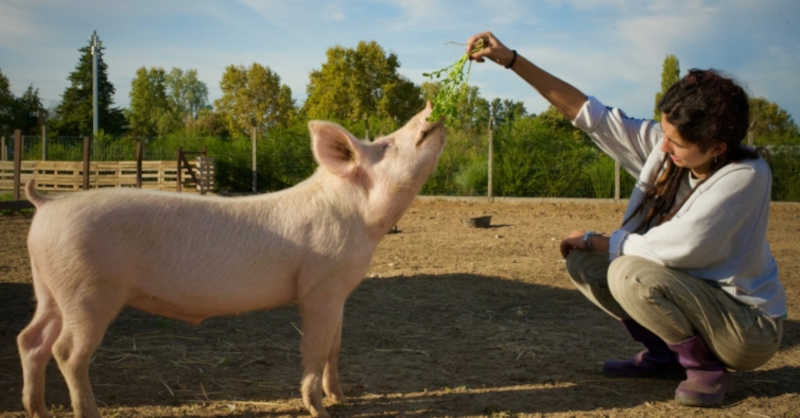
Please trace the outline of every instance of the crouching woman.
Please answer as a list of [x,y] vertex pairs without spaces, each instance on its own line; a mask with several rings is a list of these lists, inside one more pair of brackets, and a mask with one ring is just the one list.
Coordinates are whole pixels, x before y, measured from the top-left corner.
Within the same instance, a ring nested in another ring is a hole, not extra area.
[[[661,121],[630,118],[545,71],[499,41],[491,32],[471,36],[467,46],[471,59],[481,62],[488,59],[515,72],[592,138],[595,144],[637,178],[621,227],[608,236],[592,232],[575,231],[562,240],[560,248],[575,286],[592,302],[617,319],[645,349],[630,360],[605,362],[604,373],[620,377],[653,377],[671,374],[686,375],[675,391],[675,400],[682,405],[715,406],[723,402],[732,370],[751,370],[763,364],[778,351],[786,309],[786,296],[766,238],[772,179],[769,166],[754,150],[742,144],[747,131],[749,110],[747,94],[736,83],[712,70],[692,70],[668,90],[659,104]],[[479,39],[484,47],[473,51]]]
[[642,166],[621,227],[608,236],[577,230],[562,241],[561,250],[567,261],[567,269],[576,287],[590,300],[622,323],[634,339],[646,347],[631,360],[605,362],[604,374],[619,377],[649,377],[685,371],[686,378],[674,391],[677,403],[692,406],[716,406],[723,402],[730,378],[727,370],[751,370],[763,364],[778,351],[786,311],[784,290],[766,239],[772,176],[767,163],[753,150],[741,144],[748,127],[748,100],[744,91],[730,80],[713,71],[694,70],[670,88],[659,105],[662,116],[660,125],[633,119],[590,98],[574,120],[575,125],[589,133],[599,146],[634,169],[639,155]]

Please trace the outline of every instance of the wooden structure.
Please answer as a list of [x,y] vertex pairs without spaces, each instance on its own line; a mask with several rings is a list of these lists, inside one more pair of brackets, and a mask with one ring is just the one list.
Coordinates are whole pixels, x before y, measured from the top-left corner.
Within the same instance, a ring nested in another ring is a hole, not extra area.
[[[31,178],[35,179],[37,189],[53,191],[79,191],[88,183],[88,188],[121,187],[137,187],[137,182],[143,188],[170,191],[199,192],[214,189],[214,160],[204,159],[209,162],[205,164],[197,157],[190,165],[187,160],[181,167],[180,186],[176,161],[97,161],[88,162],[88,176],[84,176],[84,161],[19,161],[19,171],[15,170],[15,163],[11,161],[0,161],[0,190],[14,190],[16,178],[22,186]],[[141,168],[137,170],[138,163]]]

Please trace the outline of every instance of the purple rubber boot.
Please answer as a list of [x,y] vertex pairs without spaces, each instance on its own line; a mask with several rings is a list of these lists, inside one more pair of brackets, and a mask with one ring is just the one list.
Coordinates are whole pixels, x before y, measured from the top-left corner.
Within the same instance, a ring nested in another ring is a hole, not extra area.
[[724,363],[719,360],[699,336],[695,336],[676,344],[669,344],[669,348],[677,354],[679,363],[686,369],[687,379],[680,383],[675,392],[675,400],[678,404],[687,406],[710,407],[719,406],[723,401],[729,385],[729,376]]
[[684,378],[683,369],[678,360],[676,355],[662,339],[630,318],[620,321],[634,339],[644,345],[646,349],[636,354],[631,360],[607,360],[603,366],[603,373],[610,377],[627,377],[638,378],[647,377]]

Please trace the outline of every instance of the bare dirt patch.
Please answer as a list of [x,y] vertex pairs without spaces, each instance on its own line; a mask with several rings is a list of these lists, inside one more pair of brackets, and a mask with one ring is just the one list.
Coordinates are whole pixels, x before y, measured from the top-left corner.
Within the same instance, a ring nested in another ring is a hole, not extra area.
[[[772,205],[769,238],[788,292],[790,312],[780,353],[756,371],[737,373],[727,404],[719,410],[677,407],[672,400],[676,381],[645,379],[607,379],[599,373],[603,359],[628,357],[640,349],[618,324],[588,302],[571,286],[557,247],[562,236],[574,229],[613,230],[621,219],[624,203],[599,200],[501,200],[490,204],[484,199],[469,200],[418,199],[398,223],[399,233],[387,235],[377,250],[368,277],[346,304],[340,371],[348,401],[328,408],[334,416],[719,416],[790,417],[800,411],[800,313],[793,309],[800,300],[800,204],[778,203]],[[91,372],[98,403],[104,416],[129,417],[206,416],[257,417],[305,415],[299,397],[299,318],[292,306],[274,310],[208,320],[197,327],[127,309],[114,321],[93,361]],[[0,216],[0,416],[21,417],[21,373],[14,337],[30,320],[34,306],[25,240],[30,221],[29,215]],[[56,416],[71,416],[67,389],[53,361],[47,374],[47,402]],[[471,228],[464,220],[491,214],[491,228]]]

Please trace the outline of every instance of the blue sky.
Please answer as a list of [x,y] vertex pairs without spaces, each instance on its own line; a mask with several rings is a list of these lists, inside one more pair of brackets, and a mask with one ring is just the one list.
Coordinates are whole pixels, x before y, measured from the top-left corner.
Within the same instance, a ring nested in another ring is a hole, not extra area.
[[[109,78],[116,88],[115,106],[128,107],[131,81],[138,67],[195,69],[208,87],[210,103],[220,96],[219,81],[227,65],[249,65],[256,62],[271,68],[291,90],[297,105],[304,102],[309,73],[324,63],[326,50],[333,46],[355,47],[360,40],[375,41],[400,59],[400,74],[417,83],[425,81],[421,73],[446,66],[463,55],[463,42],[472,34],[491,29],[504,43],[543,68],[610,105],[619,106],[632,116],[651,117],[655,92],[659,89],[662,63],[668,53],[678,56],[682,73],[691,68],[719,68],[738,80],[752,96],[764,97],[780,105],[798,122],[800,107],[800,1],[794,0],[431,0],[231,0],[225,1],[195,0],[0,0],[0,69],[10,80],[14,94],[19,95],[32,83],[47,107],[57,104],[78,61],[78,49],[86,45],[95,28],[105,46]],[[473,65],[470,80],[489,101],[495,97],[523,101],[529,112],[539,113],[547,107],[543,99],[515,74],[492,63]]]

